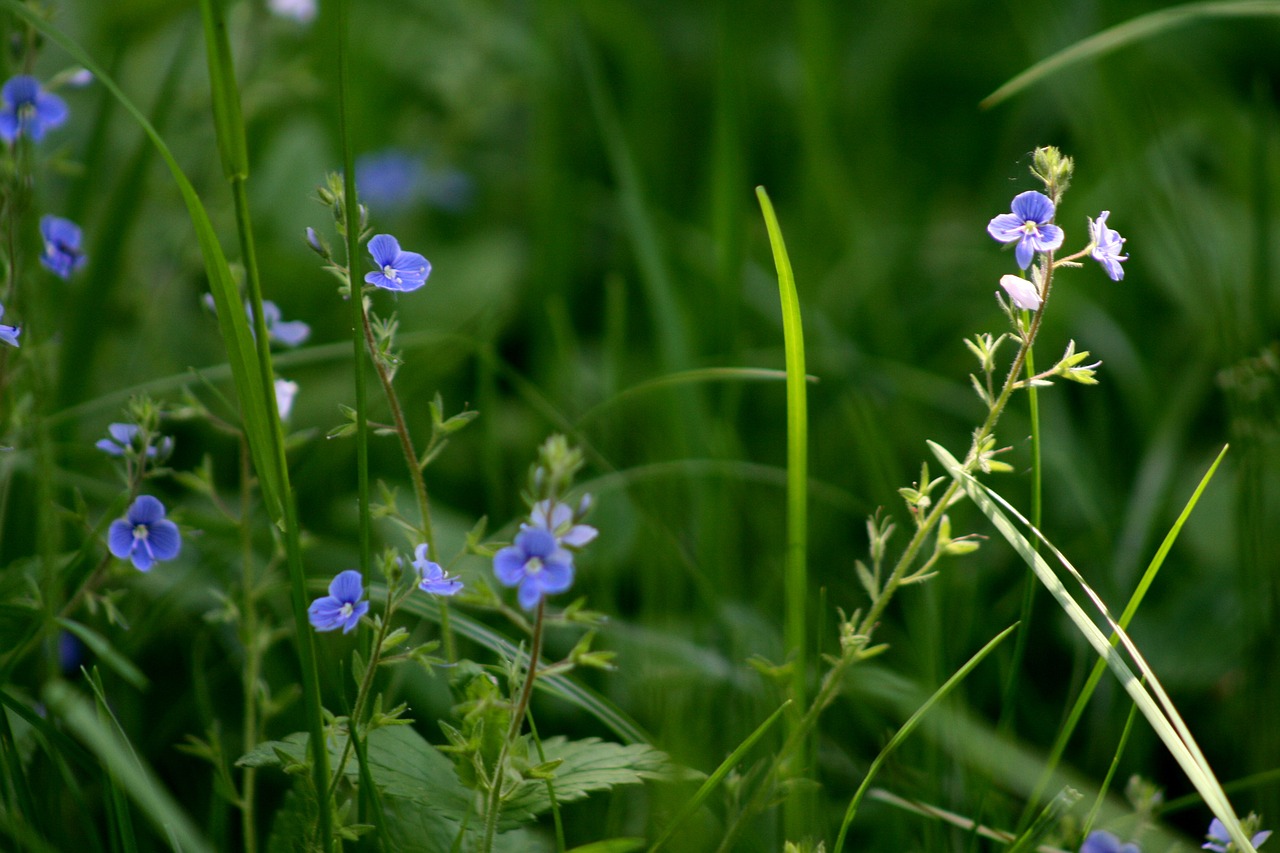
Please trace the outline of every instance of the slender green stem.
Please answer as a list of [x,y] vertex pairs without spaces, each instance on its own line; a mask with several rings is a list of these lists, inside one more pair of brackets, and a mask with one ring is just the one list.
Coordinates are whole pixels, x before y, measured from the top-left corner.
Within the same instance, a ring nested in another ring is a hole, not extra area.
[[[250,510],[252,474],[251,459],[246,440],[242,435],[240,485],[241,522],[239,526],[242,568],[241,640],[245,656],[242,686],[243,698],[243,751],[247,752],[260,741],[257,687],[261,672],[262,646],[259,636],[253,545],[250,527],[245,521],[251,516]],[[256,768],[244,767],[240,797],[242,843],[245,853],[257,853],[257,838],[255,820]]]

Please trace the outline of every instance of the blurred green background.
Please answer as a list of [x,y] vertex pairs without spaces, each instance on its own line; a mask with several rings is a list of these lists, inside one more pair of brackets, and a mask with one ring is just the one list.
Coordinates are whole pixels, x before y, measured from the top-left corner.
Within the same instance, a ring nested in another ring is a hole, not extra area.
[[[477,407],[482,415],[428,472],[446,551],[485,513],[496,530],[517,518],[525,469],[545,434],[564,429],[587,447],[600,538],[581,559],[577,591],[613,619],[602,644],[620,650],[618,674],[589,678],[679,759],[708,771],[777,705],[779,695],[743,663],[752,654],[781,660],[785,400],[781,382],[676,383],[618,396],[625,388],[697,367],[783,367],[777,287],[753,188],[768,188],[790,248],[804,314],[811,385],[811,607],[814,642],[834,648],[836,611],[865,605],[852,565],[866,554],[865,516],[882,506],[908,526],[896,489],[916,481],[931,438],[959,453],[983,413],[966,375],[976,367],[961,338],[1004,327],[992,293],[1014,262],[983,230],[1031,180],[1029,151],[1051,143],[1076,159],[1076,179],[1057,215],[1071,252],[1087,243],[1086,217],[1107,209],[1131,256],[1120,284],[1093,265],[1059,274],[1039,346],[1045,364],[1073,340],[1103,361],[1099,387],[1043,391],[1046,531],[1118,613],[1173,519],[1224,442],[1233,447],[1132,627],[1224,781],[1275,767],[1280,759],[1280,659],[1275,634],[1278,534],[1275,263],[1280,21],[1273,17],[1199,21],[1066,70],[988,111],[978,101],[1033,62],[1108,27],[1164,7],[1161,3],[795,2],[509,2],[380,0],[353,4],[356,153],[401,150],[435,170],[464,172],[472,192],[452,207],[426,200],[372,212],[373,225],[435,264],[428,288],[396,301],[406,362],[396,381],[419,435],[429,427],[426,403],[439,388],[450,411]],[[108,461],[90,447],[133,387],[222,362],[193,235],[169,176],[101,85],[64,93],[74,114],[48,150],[63,167],[38,188],[42,205],[84,225],[91,264],[68,288],[58,405],[68,431],[59,449],[69,483],[107,502],[114,494]],[[280,359],[279,373],[301,384],[292,427],[317,431],[293,456],[312,577],[327,577],[355,561],[354,453],[350,442],[322,438],[353,399],[347,310],[301,237],[307,225],[333,236],[314,189],[340,161],[327,5],[311,27],[274,17],[256,0],[229,8],[254,170],[250,182],[266,296],[314,329],[309,345]],[[904,593],[880,630],[893,647],[826,715],[819,775],[838,807],[907,712],[896,700],[906,684],[930,691],[1019,613],[1026,572],[998,540]],[[156,120],[232,248],[235,228],[214,142],[196,4],[156,0],[64,0],[54,15]],[[1013,706],[1000,704],[1012,644],[968,681],[963,702],[989,726],[1006,713],[1006,736],[1046,748],[1093,657],[1042,595]],[[175,779],[196,765],[168,749],[199,716],[183,699],[195,602],[160,609],[125,641],[158,683],[137,714],[170,708],[172,719],[146,734],[158,765]],[[908,745],[882,778],[886,787],[968,815],[993,806],[983,791],[1020,789],[998,752],[990,767],[944,732]],[[1106,772],[1130,704],[1107,679],[1069,751],[1071,765],[1096,781]],[[185,498],[187,581],[220,578],[230,533],[201,498]],[[945,849],[947,835],[908,815],[867,807],[869,849]],[[1117,777],[1141,772],[1178,797],[1191,789],[1141,721]],[[182,424],[174,467],[191,468],[208,452],[228,489],[235,474],[235,444],[195,424]],[[990,483],[1026,506],[1029,427],[1022,398],[997,431],[1017,472]],[[1280,820],[1280,790],[1274,782],[1235,796],[1237,808]],[[373,445],[374,473],[408,494],[397,449],[389,438]],[[546,728],[597,734],[596,724],[547,704]],[[965,505],[952,514],[957,533],[991,530]],[[69,63],[50,45],[37,66],[45,78]],[[1174,822],[1198,836],[1209,816],[1195,808]],[[30,547],[15,533],[0,544],[1,563]],[[489,570],[474,559],[457,565],[469,581]],[[431,739],[443,704],[418,718]],[[205,672],[214,683],[235,665],[230,658]],[[582,816],[581,842],[601,817]]]

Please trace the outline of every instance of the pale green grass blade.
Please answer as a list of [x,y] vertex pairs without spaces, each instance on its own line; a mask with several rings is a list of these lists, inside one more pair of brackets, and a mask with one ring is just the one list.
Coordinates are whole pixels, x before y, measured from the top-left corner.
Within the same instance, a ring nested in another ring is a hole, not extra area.
[[1273,0],[1239,0],[1239,2],[1200,2],[1161,10],[1137,17],[1082,40],[1036,63],[1004,84],[980,102],[981,108],[990,108],[1029,88],[1047,77],[1073,65],[1098,58],[1137,41],[1183,26],[1210,19],[1225,18],[1280,16],[1280,3]]
[[683,823],[694,814],[734,767],[739,763],[750,749],[774,724],[786,708],[791,704],[788,699],[764,721],[736,748],[730,754],[704,782],[695,794],[681,809],[649,849],[653,853],[666,843]]
[[1102,601],[1060,551],[1037,531],[1037,536],[1071,574],[1116,634],[1158,698],[1157,702],[1130,669],[1117,649],[1111,646],[1102,632],[1070,594],[1045,560],[1016,528],[1001,507],[1025,525],[1029,523],[998,495],[967,474],[952,455],[934,442],[928,442],[935,456],[1015,550],[1031,567],[1083,636],[1112,670],[1211,810],[1227,827],[1232,839],[1242,853],[1253,851],[1226,796],[1187,728],[1153,672],[1129,637],[1110,615]]
[[88,702],[65,682],[57,681],[47,684],[41,694],[48,708],[66,723],[68,727],[98,759],[155,825],[161,837],[169,839],[176,849],[188,853],[213,853],[213,849],[203,838],[189,817],[165,789],[159,779],[143,764],[120,734],[99,720]]
[[833,851],[840,853],[843,849],[848,830],[859,806],[877,772],[893,751],[908,737],[912,734],[926,714],[944,698],[991,652],[1018,627],[1019,623],[1014,623],[990,640],[935,691],[906,721],[883,748],[868,768],[863,780],[850,802],[843,819]]

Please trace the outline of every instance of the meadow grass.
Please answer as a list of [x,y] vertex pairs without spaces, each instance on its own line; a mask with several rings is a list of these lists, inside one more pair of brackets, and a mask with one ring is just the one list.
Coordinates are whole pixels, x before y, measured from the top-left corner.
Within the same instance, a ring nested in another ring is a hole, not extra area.
[[[1238,850],[1280,813],[1276,604],[1277,345],[1273,247],[1278,3],[961,4],[519,3],[320,0],[318,17],[296,21],[277,1],[0,0],[6,79],[30,74],[67,105],[67,118],[7,143],[0,214],[3,322],[21,334],[0,360],[0,850],[1062,850],[1107,850],[1101,830],[1150,850],[1197,850],[1215,816]],[[1067,244],[1037,255],[1046,308],[1004,313],[992,296],[1018,265],[983,229],[1026,190],[1049,193]],[[1082,269],[1053,265],[1090,241],[1086,218],[1105,210],[1127,239],[1123,281],[1111,281],[1087,254]],[[78,224],[84,242],[51,250],[44,215]],[[1075,158],[1070,188],[1048,172],[1044,144]],[[1036,348],[1007,339],[983,370],[984,340],[1019,327]],[[379,256],[373,235],[394,235],[405,256]],[[1053,385],[1014,388],[1054,369]]]

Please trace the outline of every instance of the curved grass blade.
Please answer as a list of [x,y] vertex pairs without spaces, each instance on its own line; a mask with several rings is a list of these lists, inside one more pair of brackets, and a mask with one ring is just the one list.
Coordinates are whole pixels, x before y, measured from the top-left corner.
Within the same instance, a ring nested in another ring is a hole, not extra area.
[[730,754],[704,782],[695,794],[681,809],[649,849],[649,853],[653,853],[669,840],[674,833],[687,819],[693,815],[706,799],[724,779],[732,768],[736,766],[753,745],[770,729],[791,702],[787,700],[764,721]]
[[851,800],[844,816],[836,842],[833,849],[834,853],[841,853],[848,831],[859,805],[875,775],[888,757],[916,728],[927,713],[944,698],[989,654],[1021,624],[1016,622],[991,639],[926,700],[908,719],[878,754],[869,767],[862,782]]
[[[657,390],[686,384],[724,382],[764,382],[786,380],[786,371],[762,368],[734,367],[713,367],[683,371],[644,381],[624,389],[588,410],[578,418],[577,425],[581,429],[585,423],[598,417],[604,412],[632,399]],[[817,383],[817,377],[806,376],[807,381]]]
[[1210,19],[1225,18],[1280,16],[1280,3],[1273,0],[1239,0],[1239,2],[1198,2],[1161,10],[1137,17],[1084,39],[1038,62],[1002,85],[979,103],[981,108],[990,108],[1033,86],[1045,78],[1075,64],[1098,58],[1133,43],[1179,27]]
[[1072,576],[1102,615],[1150,686],[1151,693],[1129,668],[1123,657],[1071,595],[1045,560],[1005,515],[1005,510],[1023,525],[1030,527],[1026,519],[996,493],[973,478],[948,451],[933,442],[928,443],[935,456],[1020,556],[1027,562],[1082,635],[1106,662],[1211,810],[1226,826],[1238,849],[1244,853],[1255,853],[1225,794],[1190,732],[1154,673],[1128,635],[1111,616],[1105,605],[1065,556],[1037,530],[1030,528]]

